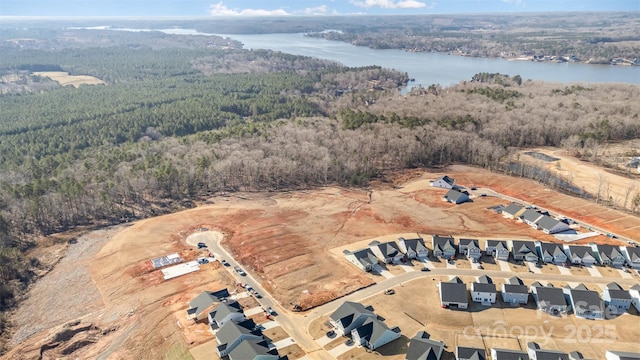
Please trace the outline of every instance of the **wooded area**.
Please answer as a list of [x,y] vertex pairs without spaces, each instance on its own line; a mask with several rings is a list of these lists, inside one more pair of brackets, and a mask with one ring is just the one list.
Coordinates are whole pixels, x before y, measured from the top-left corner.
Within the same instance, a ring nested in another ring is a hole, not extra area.
[[[480,74],[457,86],[418,88],[403,96],[397,89],[408,81],[407,74],[374,67],[351,69],[326,61],[271,52],[199,47],[157,49],[143,45],[154,42],[157,35],[140,33],[136,38],[141,45],[50,50],[3,47],[2,76],[30,75],[31,70],[52,67],[76,74],[92,75],[105,81],[107,85],[84,85],[79,88],[52,86],[44,88],[26,82],[16,89],[6,82],[0,100],[0,312],[15,305],[17,294],[31,282],[39,261],[25,256],[37,235],[56,233],[81,225],[107,225],[155,215],[190,206],[197,200],[219,191],[278,191],[333,184],[362,185],[386,172],[463,162],[498,171],[509,171],[508,158],[515,148],[549,145],[564,146],[592,155],[599,143],[640,137],[640,87],[631,85],[570,85],[523,81],[518,75]],[[124,41],[131,42],[133,37],[128,33]]]

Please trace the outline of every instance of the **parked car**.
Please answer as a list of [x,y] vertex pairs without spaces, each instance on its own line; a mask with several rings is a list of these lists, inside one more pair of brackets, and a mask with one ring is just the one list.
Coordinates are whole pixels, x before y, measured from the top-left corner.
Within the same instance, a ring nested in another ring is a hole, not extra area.
[[246,276],[246,274],[239,266],[235,266],[237,267],[234,267],[234,269],[238,274],[242,276]]
[[203,248],[207,248],[207,245],[205,243],[201,242],[200,241],[197,245],[199,249]]
[[326,335],[327,337],[332,338],[336,336],[336,334],[334,330],[331,330],[327,332]]
[[422,267],[421,270],[421,271],[425,272],[429,272],[430,270],[430,269],[426,267]]
[[221,258],[220,263],[223,265],[227,267],[231,266],[230,265],[226,260],[222,259]]
[[391,289],[386,289],[385,292],[386,295],[391,295],[395,294],[395,290]]
[[262,298],[261,294],[256,291],[254,291],[253,294],[257,299],[261,299]]
[[481,265],[477,265],[477,268],[479,269],[483,269],[485,268]]
[[272,316],[276,316],[278,314],[271,308],[273,307],[267,307],[265,311],[268,312],[266,313]]
[[205,258],[198,258],[197,261],[199,264],[204,264],[209,263],[209,260]]

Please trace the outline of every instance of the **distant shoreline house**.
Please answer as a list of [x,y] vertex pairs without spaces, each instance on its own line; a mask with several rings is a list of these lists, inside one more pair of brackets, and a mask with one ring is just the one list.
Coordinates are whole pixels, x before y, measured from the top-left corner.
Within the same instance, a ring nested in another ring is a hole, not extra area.
[[436,187],[446,189],[451,189],[455,188],[455,179],[451,178],[446,175],[433,181],[429,184],[433,187]]

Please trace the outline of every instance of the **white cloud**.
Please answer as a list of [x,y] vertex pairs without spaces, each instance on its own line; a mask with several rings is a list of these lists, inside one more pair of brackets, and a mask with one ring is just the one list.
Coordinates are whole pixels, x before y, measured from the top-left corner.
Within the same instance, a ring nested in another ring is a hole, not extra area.
[[282,16],[289,15],[289,13],[283,9],[268,10],[264,9],[243,9],[241,10],[231,9],[224,5],[222,1],[221,1],[216,4],[210,5],[210,15],[215,16]]
[[303,12],[307,15],[324,15],[326,14],[328,9],[326,5],[319,5],[321,6],[306,8]]
[[381,8],[392,9],[400,9],[419,8],[423,8],[427,6],[425,3],[415,0],[402,0],[398,1],[394,0],[366,0],[362,1],[358,0],[351,0],[351,3],[357,6],[367,8],[377,7]]

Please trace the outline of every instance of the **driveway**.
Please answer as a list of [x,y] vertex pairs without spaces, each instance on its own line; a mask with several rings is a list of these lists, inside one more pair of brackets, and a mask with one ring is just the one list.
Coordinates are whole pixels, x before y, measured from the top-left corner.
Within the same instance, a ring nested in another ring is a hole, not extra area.
[[584,266],[592,277],[602,277],[602,275],[598,269],[593,266]]
[[510,272],[512,271],[509,265],[508,261],[498,260],[496,260],[499,266],[500,266],[500,270],[503,272]]
[[341,355],[347,352],[356,346],[355,344],[350,345],[350,346],[343,343],[338,346],[328,351],[329,355],[333,356],[334,359],[336,359]]

